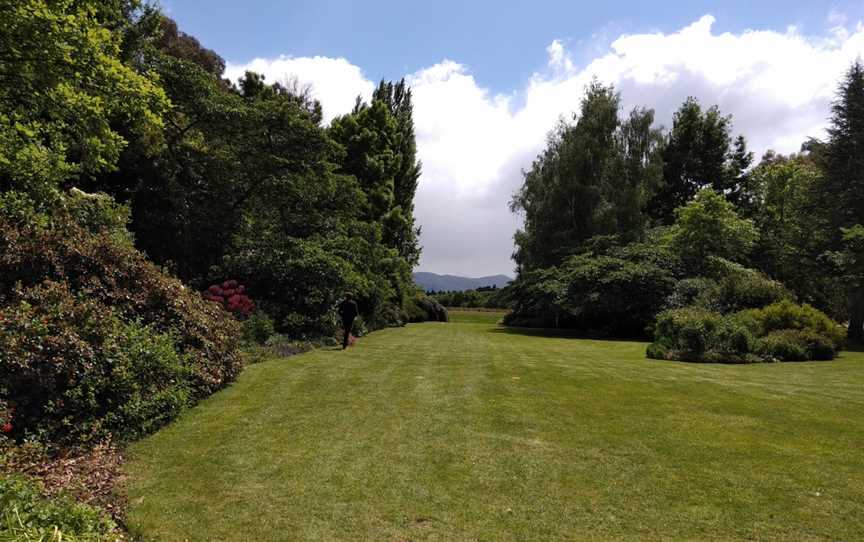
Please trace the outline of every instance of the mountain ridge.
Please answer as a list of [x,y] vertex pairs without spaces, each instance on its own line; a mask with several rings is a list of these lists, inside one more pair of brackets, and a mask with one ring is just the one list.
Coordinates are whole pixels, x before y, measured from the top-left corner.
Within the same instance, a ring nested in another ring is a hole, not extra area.
[[513,280],[512,278],[502,274],[474,278],[456,275],[431,273],[432,272],[414,272],[413,277],[415,282],[418,286],[426,291],[455,291],[474,290],[481,287],[492,286],[499,288],[503,287]]

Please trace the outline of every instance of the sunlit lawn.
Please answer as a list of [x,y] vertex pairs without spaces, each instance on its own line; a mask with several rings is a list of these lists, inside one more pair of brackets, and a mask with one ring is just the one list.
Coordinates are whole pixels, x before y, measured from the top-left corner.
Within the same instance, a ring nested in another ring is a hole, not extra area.
[[658,539],[864,539],[864,355],[851,352],[832,362],[744,366],[648,361],[641,343],[593,341],[508,332],[494,325],[501,315],[454,312],[453,324],[421,324],[374,333],[346,352],[326,350],[249,367],[234,386],[216,395],[160,433],[133,446],[128,467],[132,532],[161,540],[489,540]]

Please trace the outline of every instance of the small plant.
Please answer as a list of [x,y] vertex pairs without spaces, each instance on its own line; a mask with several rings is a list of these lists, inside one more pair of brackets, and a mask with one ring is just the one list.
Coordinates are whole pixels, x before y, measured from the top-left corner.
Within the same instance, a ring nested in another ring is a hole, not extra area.
[[73,499],[66,497],[44,498],[40,492],[40,486],[35,482],[19,477],[0,478],[0,537],[4,540],[38,540],[51,541],[74,540],[101,541],[116,540],[116,525],[102,513],[87,505],[76,503]]
[[251,313],[251,316],[243,323],[242,334],[244,342],[250,344],[263,345],[274,333],[274,324],[267,314],[260,310]]
[[219,304],[226,310],[242,320],[247,319],[255,310],[255,304],[246,294],[246,288],[235,280],[227,280],[222,283],[211,285],[203,294],[204,298],[208,300]]

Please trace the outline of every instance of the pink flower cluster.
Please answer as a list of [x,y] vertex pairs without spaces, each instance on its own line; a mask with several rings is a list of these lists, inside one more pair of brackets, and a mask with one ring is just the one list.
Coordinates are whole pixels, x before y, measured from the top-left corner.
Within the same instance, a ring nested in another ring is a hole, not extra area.
[[5,418],[6,416],[6,421],[0,428],[0,432],[8,434],[12,432],[13,428],[11,421],[14,413],[14,409],[10,408],[6,413]]
[[245,294],[246,289],[235,280],[228,280],[220,284],[216,284],[209,287],[203,294],[204,298],[210,301],[218,303],[225,309],[240,317],[248,317],[255,309],[255,303]]

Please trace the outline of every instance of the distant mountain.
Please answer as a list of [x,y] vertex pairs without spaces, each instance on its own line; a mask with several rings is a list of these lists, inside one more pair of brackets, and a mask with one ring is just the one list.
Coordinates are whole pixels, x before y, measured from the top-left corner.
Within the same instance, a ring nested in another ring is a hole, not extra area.
[[414,280],[417,285],[426,291],[457,291],[472,290],[486,286],[495,286],[500,288],[506,285],[514,279],[504,275],[496,275],[477,278],[449,275],[442,275],[426,272],[415,272],[413,275]]

